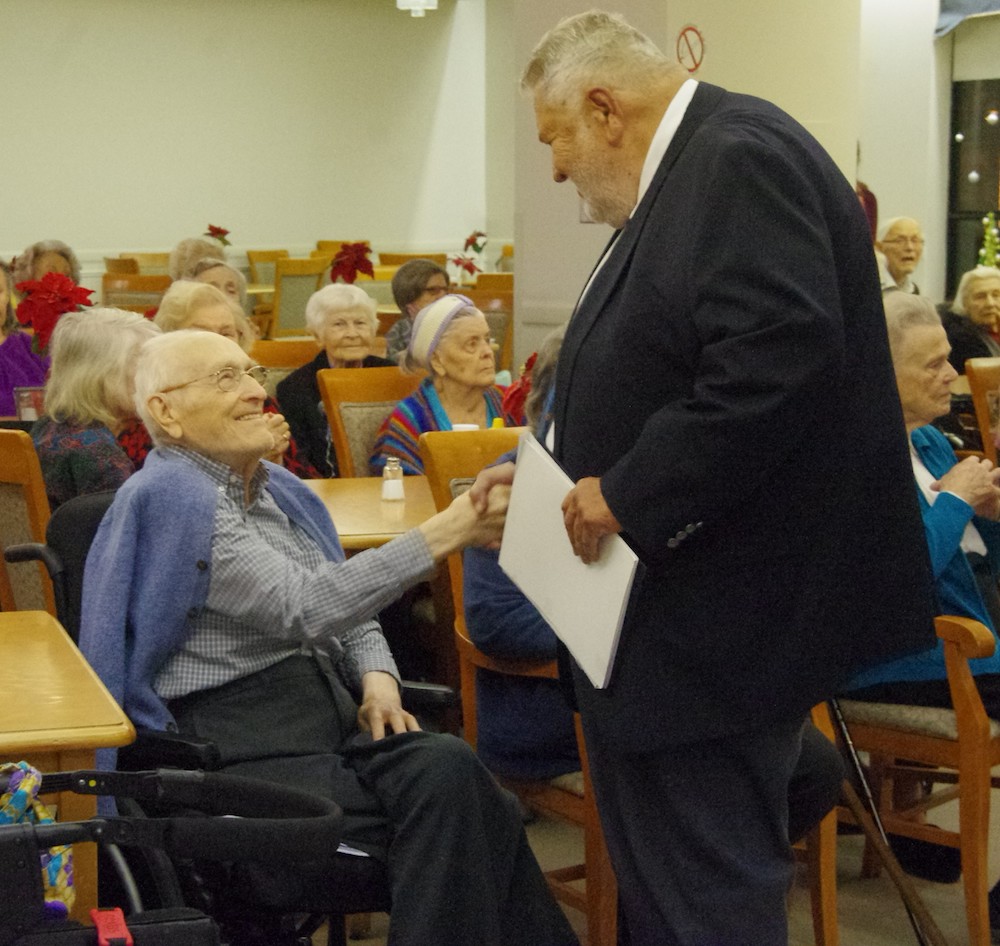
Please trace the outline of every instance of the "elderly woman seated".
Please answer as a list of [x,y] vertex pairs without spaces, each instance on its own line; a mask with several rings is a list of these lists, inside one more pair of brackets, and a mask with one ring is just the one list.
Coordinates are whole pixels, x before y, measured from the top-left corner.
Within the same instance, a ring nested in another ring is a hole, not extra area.
[[195,237],[182,240],[171,251],[168,263],[168,273],[173,281],[193,278],[195,268],[203,259],[214,259],[221,263],[225,262],[224,248],[219,242],[201,237]]
[[386,334],[387,357],[397,362],[404,356],[410,340],[413,320],[420,310],[448,292],[450,281],[446,269],[434,261],[426,259],[415,259],[403,263],[393,276],[391,285],[394,300],[401,313],[399,318]]
[[1000,268],[984,266],[978,266],[963,274],[959,282],[951,308],[942,314],[942,323],[952,350],[948,359],[959,374],[965,374],[965,360],[978,357],[1000,357]]
[[248,304],[247,285],[246,279],[242,273],[221,259],[209,257],[199,260],[192,268],[189,278],[197,282],[213,285],[239,306],[242,312],[246,312]]
[[[931,423],[950,411],[950,385],[957,373],[949,362],[949,342],[933,304],[924,297],[893,292],[884,298],[891,353],[904,419],[911,446],[912,461],[940,613],[972,617],[995,631],[1000,627],[1000,597],[997,583],[1000,569],[1000,472],[987,460],[971,456],[959,462],[947,440]],[[950,708],[951,702],[941,641],[934,648],[861,671],[850,680],[845,695],[858,700]],[[958,853],[920,842],[912,844],[895,843],[894,848],[907,870],[932,879],[957,879]],[[969,662],[988,716],[1000,720],[1000,647],[993,656]],[[995,889],[990,898],[1000,909],[1000,894]]]
[[[182,280],[172,284],[164,295],[154,321],[164,333],[192,327],[233,339],[246,351],[252,346],[254,334],[242,310],[214,286],[188,280]],[[266,458],[281,463],[301,477],[309,478],[317,475],[310,465],[299,457],[285,420],[279,411],[273,398],[267,398],[264,405],[266,418],[275,440],[275,448]],[[137,419],[119,434],[119,441],[137,468],[141,467],[152,445],[150,434]]]
[[337,476],[336,459],[331,449],[329,428],[323,408],[316,373],[325,368],[361,368],[394,366],[393,362],[372,354],[372,348],[378,326],[376,302],[357,286],[335,282],[313,293],[307,304],[305,313],[306,325],[321,349],[313,360],[297,369],[277,385],[277,399],[286,418],[298,447],[322,477]]
[[495,384],[495,359],[489,327],[485,317],[466,296],[446,295],[420,310],[415,320],[403,367],[410,371],[425,371],[431,373],[414,394],[400,402],[382,425],[370,463],[374,473],[380,472],[389,456],[398,457],[405,474],[423,474],[418,444],[419,436],[426,431],[453,430],[456,424],[490,428],[495,420],[507,421],[502,408],[502,392]]
[[35,387],[44,385],[49,365],[49,357],[40,355],[32,351],[32,337],[23,332],[15,315],[12,299],[13,279],[8,266],[0,261],[0,416],[13,416],[17,413],[14,395],[14,387]]
[[132,377],[140,345],[160,331],[139,314],[101,307],[86,312],[70,312],[61,317],[51,337],[52,367],[45,394],[45,415],[33,426],[32,435],[41,466],[51,509],[78,495],[118,488],[134,471],[133,464],[114,438],[125,422],[135,416],[132,389]]
[[39,280],[46,274],[52,272],[67,276],[75,283],[80,283],[80,265],[72,249],[66,244],[57,240],[46,240],[30,245],[14,261],[14,283],[29,280]]

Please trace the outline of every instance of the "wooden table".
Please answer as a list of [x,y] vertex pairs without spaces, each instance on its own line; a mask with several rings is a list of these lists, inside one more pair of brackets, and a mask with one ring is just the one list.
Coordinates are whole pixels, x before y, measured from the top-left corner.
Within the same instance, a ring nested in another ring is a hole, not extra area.
[[437,512],[427,479],[423,476],[405,476],[404,481],[405,501],[381,501],[382,481],[380,477],[358,477],[304,480],[306,484],[323,501],[335,524],[344,551],[356,551],[379,546],[421,524]]
[[[3,695],[3,707],[0,711],[0,758],[4,761],[26,761],[43,773],[94,768],[94,749],[121,746],[134,741],[135,729],[56,619],[44,611],[17,611],[0,613],[0,691]],[[89,920],[89,910],[97,905],[96,847],[90,843],[74,845],[76,903],[71,914],[80,921]],[[64,792],[53,796],[59,821],[86,820],[96,814],[96,797]]]

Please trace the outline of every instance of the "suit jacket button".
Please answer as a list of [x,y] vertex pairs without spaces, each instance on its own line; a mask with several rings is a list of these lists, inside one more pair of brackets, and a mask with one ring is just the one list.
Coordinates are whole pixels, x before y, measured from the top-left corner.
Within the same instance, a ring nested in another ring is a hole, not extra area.
[[682,530],[676,533],[675,537],[678,541],[682,541],[686,538],[688,533]]
[[668,547],[673,549],[678,547],[680,543],[676,538],[669,538],[666,543]]

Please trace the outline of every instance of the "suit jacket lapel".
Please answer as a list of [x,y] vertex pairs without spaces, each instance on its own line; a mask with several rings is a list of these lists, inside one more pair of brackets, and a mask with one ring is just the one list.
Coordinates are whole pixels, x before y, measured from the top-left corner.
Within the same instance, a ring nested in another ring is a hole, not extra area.
[[725,92],[722,88],[700,82],[685,114],[640,204],[622,229],[614,233],[598,262],[607,254],[607,259],[595,276],[596,266],[592,271],[589,286],[579,299],[568,326],[566,335],[560,352],[554,416],[556,424],[556,455],[561,455],[561,435],[564,425],[559,422],[564,416],[565,400],[577,353],[597,317],[605,308],[631,257],[634,246],[670,170],[694,133],[710,113],[714,111]]

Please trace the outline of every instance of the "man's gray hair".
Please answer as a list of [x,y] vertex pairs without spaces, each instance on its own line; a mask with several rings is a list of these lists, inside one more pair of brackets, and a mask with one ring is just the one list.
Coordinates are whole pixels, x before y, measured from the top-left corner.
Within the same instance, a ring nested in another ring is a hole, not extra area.
[[975,285],[980,280],[989,278],[1000,279],[1000,268],[980,265],[964,273],[960,279],[951,308],[952,312],[961,315],[968,315],[968,301]]
[[533,91],[551,105],[567,105],[573,94],[586,84],[600,84],[616,87],[635,87],[678,67],[650,39],[630,25],[619,15],[597,10],[592,10],[562,20],[544,36],[535,48],[521,78],[521,90]]
[[203,341],[208,333],[195,329],[182,329],[161,334],[148,340],[140,349],[134,376],[135,404],[138,415],[147,429],[154,444],[158,446],[173,443],[172,439],[154,419],[149,409],[148,403],[151,397],[174,385],[191,379],[185,376],[191,350],[183,352],[190,344]]
[[933,302],[927,297],[897,290],[893,290],[885,294],[883,301],[890,348],[893,360],[896,361],[900,353],[903,340],[910,329],[919,326],[941,326],[941,319]]

